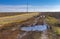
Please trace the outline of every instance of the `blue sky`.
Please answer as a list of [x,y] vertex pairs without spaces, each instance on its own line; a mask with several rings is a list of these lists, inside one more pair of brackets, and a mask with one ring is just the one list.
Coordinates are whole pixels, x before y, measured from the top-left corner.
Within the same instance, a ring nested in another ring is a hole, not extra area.
[[3,5],[26,5],[27,4],[27,0],[0,0],[0,4]]
[[22,12],[20,11],[25,12],[27,11],[26,7],[27,9],[27,1],[29,6],[28,11],[33,12],[39,12],[52,11],[60,11],[60,0],[0,0],[0,12]]
[[60,0],[6,0],[0,0],[0,4],[3,5],[26,5],[27,3],[27,1],[28,1],[28,5],[39,5],[37,6],[46,5],[58,5],[56,4],[60,5]]

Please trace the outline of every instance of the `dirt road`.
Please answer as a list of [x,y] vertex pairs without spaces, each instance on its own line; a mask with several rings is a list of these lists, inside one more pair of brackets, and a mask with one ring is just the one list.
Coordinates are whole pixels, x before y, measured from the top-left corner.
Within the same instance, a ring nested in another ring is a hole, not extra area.
[[[32,34],[32,31],[31,33],[27,32],[23,33],[22,35],[18,34],[18,39],[21,39],[27,35]],[[36,17],[34,23],[32,25],[36,25],[36,24],[40,18],[40,16],[38,17]],[[30,26],[31,26],[31,25],[27,25]]]
[[39,39],[49,39],[47,31],[43,31],[41,35],[41,38]]

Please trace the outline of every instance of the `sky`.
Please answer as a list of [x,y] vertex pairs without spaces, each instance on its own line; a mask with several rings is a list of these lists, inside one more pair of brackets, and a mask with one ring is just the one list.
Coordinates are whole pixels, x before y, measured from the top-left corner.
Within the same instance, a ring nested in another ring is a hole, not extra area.
[[[0,0],[0,12],[27,12],[27,5],[28,5],[28,12],[59,12],[60,10],[60,0]],[[28,3],[28,4],[27,4],[27,3]]]

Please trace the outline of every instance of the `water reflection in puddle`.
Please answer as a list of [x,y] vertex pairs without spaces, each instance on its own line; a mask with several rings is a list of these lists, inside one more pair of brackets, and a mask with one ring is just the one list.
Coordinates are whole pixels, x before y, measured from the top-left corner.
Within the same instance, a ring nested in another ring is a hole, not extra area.
[[49,26],[45,25],[34,25],[36,26],[28,27],[21,27],[21,30],[24,31],[43,31],[47,30],[47,27]]

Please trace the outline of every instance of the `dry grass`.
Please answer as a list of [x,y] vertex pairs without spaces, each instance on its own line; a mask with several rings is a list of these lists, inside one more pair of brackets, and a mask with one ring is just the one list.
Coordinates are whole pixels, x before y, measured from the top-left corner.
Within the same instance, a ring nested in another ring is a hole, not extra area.
[[36,16],[40,14],[38,13],[28,13],[24,14],[12,16],[2,17],[0,17],[0,28],[1,26],[2,25],[15,22],[21,22],[30,18],[34,16]]
[[56,33],[56,34],[60,35],[60,27],[53,27],[53,29]]

